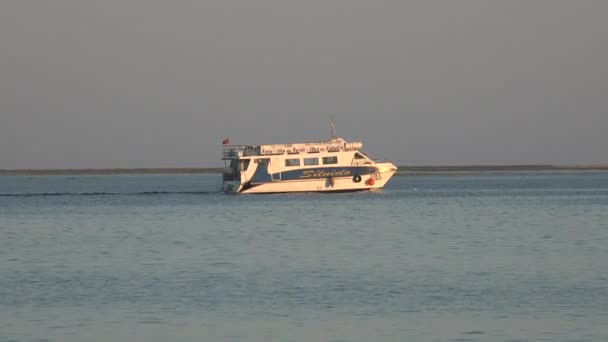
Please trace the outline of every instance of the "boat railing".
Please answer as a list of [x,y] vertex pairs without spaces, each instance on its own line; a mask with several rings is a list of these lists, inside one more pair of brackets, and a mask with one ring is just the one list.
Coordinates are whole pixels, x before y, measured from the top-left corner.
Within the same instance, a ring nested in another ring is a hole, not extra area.
[[328,142],[307,143],[281,144],[261,145],[223,145],[223,158],[228,159],[246,156],[277,155],[289,154],[312,153],[330,152],[353,151],[359,150],[362,146],[362,142],[347,142],[340,139],[336,139]]
[[236,158],[237,157],[246,156],[259,155],[260,151],[259,147],[255,146],[247,145],[223,145],[223,153],[222,155],[224,159]]

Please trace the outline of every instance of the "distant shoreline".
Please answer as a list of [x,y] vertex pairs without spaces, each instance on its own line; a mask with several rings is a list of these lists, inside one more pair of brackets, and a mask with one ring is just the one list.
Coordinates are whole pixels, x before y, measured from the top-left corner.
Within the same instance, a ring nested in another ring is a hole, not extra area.
[[[399,166],[399,173],[443,173],[466,172],[490,172],[513,171],[608,171],[608,165],[453,165],[451,166]],[[26,169],[4,170],[0,169],[0,175],[84,175],[89,174],[93,175],[116,174],[214,174],[221,173],[222,168],[114,168],[110,169]]]

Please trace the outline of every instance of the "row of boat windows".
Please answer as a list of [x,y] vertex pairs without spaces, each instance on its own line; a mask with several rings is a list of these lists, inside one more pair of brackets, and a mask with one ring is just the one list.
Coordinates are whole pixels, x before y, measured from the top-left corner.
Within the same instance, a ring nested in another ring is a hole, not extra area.
[[[289,159],[285,159],[285,165],[286,167],[290,167],[301,166],[300,161],[301,162],[300,158],[291,158]],[[330,157],[322,157],[322,161],[323,165],[327,165],[336,164],[338,163],[338,159],[337,156],[332,156]],[[306,166],[310,166],[319,165],[319,158],[315,157],[313,158],[303,158],[303,164]]]
[[[320,165],[320,161],[318,157],[312,157],[308,158],[304,158],[301,160],[300,158],[293,158],[285,159],[285,167],[295,167],[300,166],[302,161],[304,166],[311,166]],[[232,161],[230,167],[234,169],[234,173],[241,172],[238,170],[242,170],[246,171],[249,167],[250,159],[242,159],[238,161]],[[322,157],[321,160],[323,165],[327,165],[338,164],[338,156],[329,156],[327,157]],[[356,159],[364,159],[365,157],[358,153],[356,153],[354,157]],[[263,159],[256,159],[253,161],[257,163],[263,161]],[[265,161],[268,162],[268,160]]]
[[[250,160],[248,159],[242,159],[238,161],[234,160],[231,163],[231,167],[236,175],[240,170],[246,171],[249,168]],[[288,159],[285,159],[285,166],[290,167],[295,167],[301,165],[301,160],[298,158],[292,158]],[[338,160],[337,156],[332,156],[328,157],[321,157],[323,165],[337,164]],[[303,164],[306,166],[310,166],[319,165],[319,158],[315,157],[313,158],[303,158]],[[261,159],[256,159],[255,161],[256,163],[261,161]]]

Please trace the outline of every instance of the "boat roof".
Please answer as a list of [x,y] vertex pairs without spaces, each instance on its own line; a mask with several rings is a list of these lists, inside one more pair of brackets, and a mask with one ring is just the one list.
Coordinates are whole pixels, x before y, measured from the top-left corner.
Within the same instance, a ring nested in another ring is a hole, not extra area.
[[307,142],[284,144],[243,145],[224,145],[224,159],[237,157],[248,156],[278,155],[287,154],[314,153],[327,152],[333,152],[356,151],[361,149],[363,144],[359,141],[349,142],[341,138],[334,138],[327,141]]

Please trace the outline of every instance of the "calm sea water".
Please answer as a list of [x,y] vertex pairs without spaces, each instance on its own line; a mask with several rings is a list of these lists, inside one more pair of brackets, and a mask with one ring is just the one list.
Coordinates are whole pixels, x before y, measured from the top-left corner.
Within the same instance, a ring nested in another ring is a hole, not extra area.
[[217,175],[0,176],[0,341],[608,341],[608,173],[566,172],[561,173],[525,173],[395,176],[383,191],[371,193],[258,195],[236,196],[216,193]]

